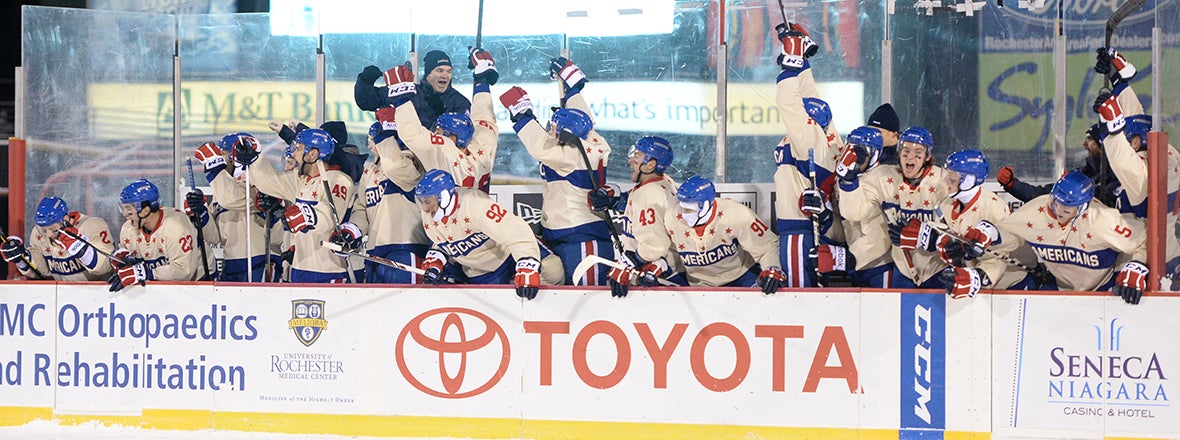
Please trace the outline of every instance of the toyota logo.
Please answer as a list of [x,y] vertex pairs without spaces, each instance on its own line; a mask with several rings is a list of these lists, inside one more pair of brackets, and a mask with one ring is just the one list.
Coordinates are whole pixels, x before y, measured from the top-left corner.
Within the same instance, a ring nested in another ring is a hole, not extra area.
[[[408,382],[423,393],[442,398],[457,399],[475,396],[487,391],[499,382],[506,372],[510,358],[510,349],[508,339],[503,329],[493,320],[483,313],[466,308],[448,307],[427,311],[411,319],[404,327],[397,339],[395,350],[399,370]],[[433,374],[433,368],[437,368],[437,380]],[[497,365],[493,373],[491,365]],[[493,344],[498,339],[499,345]],[[468,378],[471,383],[465,383]]]

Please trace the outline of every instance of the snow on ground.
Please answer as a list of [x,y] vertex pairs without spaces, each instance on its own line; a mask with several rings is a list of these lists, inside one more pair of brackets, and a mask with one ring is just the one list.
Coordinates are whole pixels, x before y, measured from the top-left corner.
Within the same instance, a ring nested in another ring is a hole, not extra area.
[[[55,421],[37,420],[21,426],[0,427],[0,439],[43,440],[73,440],[77,439],[92,440],[206,440],[210,439],[227,440],[339,440],[354,439],[359,440],[392,439],[381,437],[364,437],[333,435],[288,434],[206,430],[196,431],[153,430],[120,426],[106,426],[93,422],[76,425],[63,425]],[[392,440],[418,440],[409,438],[395,438]]]

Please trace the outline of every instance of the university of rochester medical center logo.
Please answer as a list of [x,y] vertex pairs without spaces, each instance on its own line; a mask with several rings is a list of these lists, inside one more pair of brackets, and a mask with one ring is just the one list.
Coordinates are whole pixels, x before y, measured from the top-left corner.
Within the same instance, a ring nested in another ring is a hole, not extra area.
[[293,330],[298,340],[305,346],[310,346],[315,343],[318,338],[327,327],[327,321],[325,317],[325,301],[309,299],[292,300],[292,317],[289,321],[289,328]]
[[400,372],[411,385],[423,393],[440,398],[457,399],[472,397],[486,392],[498,383],[506,373],[510,359],[510,348],[506,333],[495,321],[483,313],[467,308],[450,307],[429,310],[411,319],[402,330],[396,341],[395,356]]

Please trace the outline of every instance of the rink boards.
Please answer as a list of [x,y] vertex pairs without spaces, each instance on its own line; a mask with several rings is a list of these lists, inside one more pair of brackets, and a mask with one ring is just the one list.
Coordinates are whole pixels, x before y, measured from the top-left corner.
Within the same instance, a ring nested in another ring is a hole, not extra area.
[[838,290],[762,294],[748,290],[653,289],[614,299],[605,290],[546,289],[533,301],[522,301],[508,288],[337,287],[156,284],[112,296],[99,284],[7,283],[0,286],[0,425],[16,425],[40,418],[75,423],[90,421],[163,429],[209,429],[378,436],[482,438],[860,438],[1115,437],[1174,438],[1180,435],[1180,413],[1170,402],[1179,390],[1172,381],[1180,364],[1180,298],[1149,296],[1137,308],[1102,294],[984,294],[970,300],[951,300],[940,293]]

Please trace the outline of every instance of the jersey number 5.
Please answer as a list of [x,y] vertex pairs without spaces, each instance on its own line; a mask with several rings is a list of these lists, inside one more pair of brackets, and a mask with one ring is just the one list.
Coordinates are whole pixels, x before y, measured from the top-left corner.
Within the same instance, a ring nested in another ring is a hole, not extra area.
[[1115,225],[1112,230],[1117,234],[1119,234],[1127,238],[1130,238],[1132,234],[1131,228],[1120,225]]

